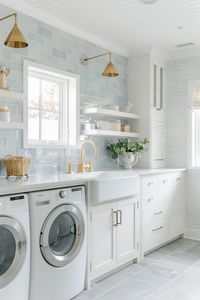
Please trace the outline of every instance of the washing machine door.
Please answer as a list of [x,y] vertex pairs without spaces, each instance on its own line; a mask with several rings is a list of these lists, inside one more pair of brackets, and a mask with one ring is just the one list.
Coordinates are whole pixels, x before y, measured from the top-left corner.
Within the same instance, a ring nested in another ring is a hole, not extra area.
[[21,224],[16,220],[10,217],[4,216],[0,216],[0,289],[12,281],[18,273],[24,261],[26,253],[26,248],[27,244],[24,230]]
[[51,265],[55,267],[62,267],[66,265],[74,259],[79,252],[83,243],[85,231],[84,228],[84,220],[82,215],[79,209],[72,205],[68,204],[64,204],[55,208],[48,216],[43,225],[40,235],[40,246],[41,252],[45,260]]

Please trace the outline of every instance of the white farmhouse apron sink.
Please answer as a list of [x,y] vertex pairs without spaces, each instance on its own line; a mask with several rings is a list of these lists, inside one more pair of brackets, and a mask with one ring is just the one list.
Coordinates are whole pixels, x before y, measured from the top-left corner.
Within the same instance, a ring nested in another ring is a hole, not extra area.
[[96,204],[110,201],[118,199],[126,198],[130,197],[139,193],[139,177],[132,172],[128,171],[106,171],[104,172],[103,172],[98,176],[91,182],[91,187],[90,191],[91,191],[90,197],[91,201],[92,204]]

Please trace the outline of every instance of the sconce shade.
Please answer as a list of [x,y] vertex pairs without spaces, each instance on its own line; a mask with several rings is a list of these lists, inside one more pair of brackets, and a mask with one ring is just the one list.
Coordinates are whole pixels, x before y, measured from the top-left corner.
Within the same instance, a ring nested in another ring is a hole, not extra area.
[[17,25],[18,24],[14,24],[14,25],[10,33],[6,39],[4,43],[7,46],[13,48],[24,48],[28,46],[28,44],[25,39],[22,33]]
[[102,75],[108,77],[115,77],[119,75],[119,74],[114,66],[111,61],[110,61],[103,72]]

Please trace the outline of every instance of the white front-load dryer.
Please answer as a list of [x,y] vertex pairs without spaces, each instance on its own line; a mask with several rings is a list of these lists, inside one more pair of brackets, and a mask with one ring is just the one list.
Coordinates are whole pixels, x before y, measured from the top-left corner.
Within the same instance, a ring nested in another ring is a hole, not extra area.
[[85,192],[85,188],[81,186],[69,188],[52,190],[46,191],[34,192],[29,195],[30,199],[31,240],[31,269],[30,292],[30,300],[68,300],[80,293],[84,289],[86,266],[86,236],[87,230]]
[[0,197],[0,299],[5,300],[28,300],[29,294],[29,283],[30,261],[30,235],[29,216],[28,199],[27,195],[21,194],[20,195],[4,196]]

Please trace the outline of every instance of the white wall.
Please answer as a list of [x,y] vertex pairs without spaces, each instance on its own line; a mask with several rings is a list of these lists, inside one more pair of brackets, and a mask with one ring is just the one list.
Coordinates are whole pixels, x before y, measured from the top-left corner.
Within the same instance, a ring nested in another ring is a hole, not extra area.
[[[200,56],[191,58],[169,61],[167,64],[167,167],[187,167],[188,165],[187,159],[188,153],[188,104],[187,87],[188,81],[200,80]],[[186,236],[194,238],[200,239],[200,169],[198,170],[187,170],[187,197],[186,220]]]
[[[80,63],[80,58],[84,55],[88,56],[105,51],[105,49],[78,38],[42,22],[28,16],[19,13],[20,28],[28,41],[29,47],[22,49],[9,48],[4,46],[3,42],[11,29],[11,22],[1,22],[0,39],[0,64],[12,69],[7,79],[7,84],[10,90],[23,91],[23,63],[24,59],[32,61],[58,69],[78,74],[80,75],[80,98],[82,107],[86,103],[92,103],[92,105],[114,104],[125,105],[127,100],[127,58],[117,55],[113,53],[112,60],[118,71],[120,76],[113,78],[103,77],[101,74],[107,63],[109,57],[101,57],[85,66]],[[32,155],[32,163],[30,169],[30,173],[39,173],[44,175],[58,173],[59,171],[66,173],[66,161],[72,161],[75,172],[80,156],[79,149],[75,148],[61,149],[23,149],[22,134],[21,130],[8,130],[0,129],[0,176],[5,176],[5,169],[1,161],[7,154],[18,155]],[[114,168],[118,166],[107,152],[105,144],[107,139],[96,137],[94,140],[98,146],[100,155],[96,158],[88,146],[86,154],[87,160],[92,159],[94,162],[94,167],[99,169]],[[1,98],[0,105],[8,105],[11,115],[12,122],[20,122],[23,118],[23,108],[21,104],[16,101],[8,102]],[[13,13],[13,10],[0,4],[0,11],[2,16]]]

